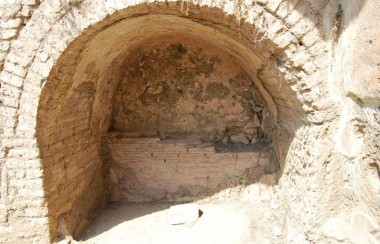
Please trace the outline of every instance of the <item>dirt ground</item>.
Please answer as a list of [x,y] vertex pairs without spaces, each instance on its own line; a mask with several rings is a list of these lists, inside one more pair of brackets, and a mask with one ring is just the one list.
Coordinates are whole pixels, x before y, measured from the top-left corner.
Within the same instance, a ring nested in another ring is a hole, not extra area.
[[276,219],[273,213],[274,209],[270,207],[270,203],[234,203],[230,203],[212,203],[199,204],[199,208],[203,212],[200,218],[196,222],[182,225],[173,225],[169,224],[170,215],[169,210],[171,205],[167,204],[112,204],[97,218],[78,241],[82,243],[94,244],[107,243],[205,243],[209,244],[216,243],[273,243],[273,238],[280,238],[281,232],[273,223]]

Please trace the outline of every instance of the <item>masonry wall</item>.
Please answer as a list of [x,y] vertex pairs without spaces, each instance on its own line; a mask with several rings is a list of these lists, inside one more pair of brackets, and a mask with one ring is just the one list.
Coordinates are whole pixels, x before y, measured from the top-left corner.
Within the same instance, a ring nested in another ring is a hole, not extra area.
[[[278,165],[270,146],[258,149],[253,146],[245,152],[215,152],[215,145],[205,144],[189,144],[185,142],[162,141],[158,138],[119,138],[115,137],[107,140],[111,158],[110,173],[111,201],[148,202],[184,202],[198,200],[215,195],[219,192],[239,185],[243,188],[256,182],[265,174],[270,174],[276,172]],[[231,200],[240,196],[230,196]],[[223,197],[228,199],[228,195]]]

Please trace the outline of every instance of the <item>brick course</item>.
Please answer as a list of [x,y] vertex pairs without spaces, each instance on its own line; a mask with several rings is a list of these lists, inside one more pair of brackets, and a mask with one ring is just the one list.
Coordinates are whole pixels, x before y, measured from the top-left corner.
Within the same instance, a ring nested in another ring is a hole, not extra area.
[[[193,145],[179,142],[167,142],[154,138],[113,138],[108,140],[108,145],[112,159],[111,169],[115,172],[118,177],[118,182],[110,185],[117,190],[113,194],[122,194],[119,200],[134,201],[177,201],[193,199],[200,199],[204,197],[211,196],[231,186],[231,182],[238,180],[243,186],[251,184],[258,180],[263,175],[267,173],[273,173],[276,168],[276,164],[275,160],[271,155],[270,149],[247,152],[227,152],[219,153],[215,152],[214,146]],[[130,182],[125,177],[123,173],[124,169],[130,171],[138,181]],[[193,191],[199,191],[199,188],[203,190],[205,195],[197,194]],[[251,170],[256,171],[253,177],[246,172]],[[189,191],[186,193],[177,193],[185,189]],[[126,198],[123,199],[123,194],[119,191],[125,191]]]

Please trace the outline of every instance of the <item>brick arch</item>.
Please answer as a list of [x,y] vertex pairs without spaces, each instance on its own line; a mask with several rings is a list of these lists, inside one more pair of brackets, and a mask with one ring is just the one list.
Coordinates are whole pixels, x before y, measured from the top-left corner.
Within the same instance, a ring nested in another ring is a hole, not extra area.
[[[229,36],[231,43],[236,43],[233,51],[246,64],[255,63],[254,59],[264,60],[266,64],[258,64],[256,68],[256,83],[267,102],[272,107],[271,111],[278,119],[282,134],[288,134],[279,150],[285,150],[295,131],[300,125],[311,123],[322,123],[313,117],[324,105],[318,103],[319,99],[326,94],[316,71],[318,67],[307,58],[313,55],[304,45],[312,46],[315,42],[300,44],[281,18],[269,10],[266,5],[244,6],[227,5],[209,7],[202,3],[195,5],[184,3],[157,3],[128,6],[127,0],[123,3],[104,4],[91,1],[81,1],[78,5],[56,6],[52,2],[44,1],[36,12],[31,21],[20,36],[20,40],[31,45],[27,50],[21,48],[10,54],[24,59],[26,69],[17,69],[13,75],[5,67],[4,72],[15,85],[22,89],[14,127],[9,129],[16,137],[34,142],[28,149],[30,153],[26,155],[38,170],[41,158],[43,164],[45,181],[55,180],[61,170],[66,170],[61,162],[68,159],[66,154],[54,153],[54,149],[64,143],[71,144],[64,134],[71,131],[53,131],[39,135],[39,128],[45,129],[46,123],[38,124],[42,121],[51,119],[50,114],[38,111],[37,108],[50,110],[49,106],[66,94],[58,92],[63,91],[73,84],[62,82],[60,75],[54,76],[60,72],[66,75],[76,70],[69,67],[81,62],[75,59],[89,40],[93,39],[104,30],[119,22],[133,20],[135,16],[146,15],[153,13],[158,15],[175,16],[201,24],[206,23],[224,36]],[[70,234],[74,234],[82,219],[95,212],[104,196],[89,194],[91,199],[80,199],[82,203],[87,200],[85,206],[75,204],[80,201],[58,200],[60,195],[53,196],[48,199],[50,234],[51,239],[57,235],[58,223],[61,216],[70,215],[75,216],[71,223],[67,223]],[[92,158],[84,154],[80,159],[92,161],[86,167],[94,166],[86,173],[91,176],[81,183],[88,189],[95,189],[101,187],[101,182],[92,181],[91,178],[102,176],[98,142],[99,137],[85,137],[86,142],[84,150],[95,153]],[[79,198],[83,194],[75,181],[71,181],[67,188],[72,190],[73,195]],[[45,184],[45,193],[41,192],[41,198],[59,189]],[[82,132],[86,130],[79,121],[74,121],[74,131]],[[73,145],[82,139],[82,133],[72,138]],[[92,92],[90,88],[84,86],[80,92]],[[92,109],[89,107],[83,107],[83,113]],[[74,167],[71,176],[80,171]],[[310,94],[316,91],[319,93],[318,97]],[[287,151],[278,153],[285,157]],[[54,65],[66,61],[65,65]],[[236,11],[242,8],[247,12]],[[34,140],[38,137],[38,146]],[[75,102],[82,103],[81,99]],[[60,118],[54,117],[57,122]],[[35,123],[37,116],[39,122]],[[97,121],[101,124],[107,122]],[[94,133],[98,136],[102,133]]]

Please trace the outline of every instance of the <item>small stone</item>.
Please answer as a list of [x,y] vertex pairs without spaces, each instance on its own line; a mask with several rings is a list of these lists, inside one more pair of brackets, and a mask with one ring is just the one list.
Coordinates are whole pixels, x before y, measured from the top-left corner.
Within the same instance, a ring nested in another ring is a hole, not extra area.
[[176,225],[183,224],[192,223],[198,220],[199,216],[199,206],[196,204],[193,203],[189,204],[184,204],[173,206],[170,207],[169,212],[169,223],[172,225]]
[[230,137],[232,142],[237,143],[242,143],[248,145],[250,142],[249,141],[243,133],[242,133],[235,135],[231,135],[231,137]]
[[274,232],[272,232],[274,236],[278,237],[282,235],[282,231],[281,230],[278,226],[274,226],[273,231]]
[[62,237],[54,242],[54,243],[61,244],[71,244],[80,243],[76,241],[70,236],[65,236],[67,237]]
[[22,4],[25,5],[35,5],[36,4],[36,0],[22,0]]
[[223,144],[226,145],[228,144],[228,137],[225,137],[222,141]]
[[164,91],[164,87],[162,86],[158,86],[156,87],[149,87],[147,91],[149,94],[156,95],[160,94]]
[[177,93],[178,92],[183,92],[182,87],[180,86],[176,86]]
[[259,141],[258,140],[257,138],[252,138],[250,143],[253,145],[254,144]]
[[7,30],[3,30],[0,37],[2,39],[8,39],[14,37],[17,33],[17,29],[5,29]]
[[24,17],[28,17],[30,15],[31,9],[29,6],[25,5],[24,5],[21,11],[21,15]]
[[244,129],[244,132],[250,135],[255,135],[257,130],[256,128],[250,128],[248,129]]
[[262,111],[263,109],[263,107],[257,106],[256,106],[252,108],[255,113],[258,113]]
[[2,28],[7,29],[13,29],[18,27],[18,25],[19,27],[21,23],[21,19],[19,19],[15,18],[17,19],[12,19],[7,21],[3,23],[2,24]]
[[245,129],[249,129],[256,128],[260,127],[260,121],[257,114],[254,114],[254,115],[249,122],[245,124],[243,128]]

